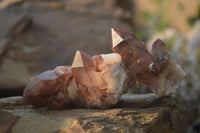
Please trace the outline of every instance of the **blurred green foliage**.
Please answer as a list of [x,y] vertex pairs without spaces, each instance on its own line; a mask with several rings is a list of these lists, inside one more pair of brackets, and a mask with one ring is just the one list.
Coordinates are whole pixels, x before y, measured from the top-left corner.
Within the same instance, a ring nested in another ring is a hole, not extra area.
[[148,27],[152,29],[152,31],[156,31],[160,32],[165,30],[169,25],[168,26],[167,16],[167,12],[169,4],[169,1],[159,0],[154,0],[154,2],[159,6],[157,7],[162,7],[162,9],[157,12],[144,11],[141,13],[142,17],[144,20],[148,25]]
[[181,12],[185,9],[185,8],[183,4],[184,3],[179,2],[177,6],[177,7],[180,13]]
[[135,31],[137,32],[134,32],[135,36],[140,40],[143,40],[144,36],[143,32],[139,31]]
[[164,44],[168,44],[166,45],[168,50],[172,50],[175,40],[175,37],[170,37],[172,38],[162,40],[166,43]]
[[195,21],[199,20],[200,18],[200,5],[199,7],[197,16],[189,18],[188,20],[188,24],[192,26],[194,25]]

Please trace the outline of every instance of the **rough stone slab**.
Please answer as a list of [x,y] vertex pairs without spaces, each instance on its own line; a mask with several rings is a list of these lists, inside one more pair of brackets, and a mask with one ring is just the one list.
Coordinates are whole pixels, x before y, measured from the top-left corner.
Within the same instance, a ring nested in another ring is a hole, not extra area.
[[[139,133],[182,133],[186,132],[187,123],[188,121],[187,112],[182,103],[178,98],[167,97],[165,98],[157,98],[152,94],[148,94],[146,95],[124,95],[119,102],[119,104],[111,109],[102,110],[98,109],[79,109],[57,110],[53,110],[45,108],[36,109],[31,106],[24,103],[21,97],[16,97],[4,98],[0,99],[0,133],[5,133],[9,132],[14,133],[53,133],[71,133],[75,132],[79,133],[85,133],[83,132],[91,133],[95,132],[100,133]],[[130,105],[138,105],[135,107]]]

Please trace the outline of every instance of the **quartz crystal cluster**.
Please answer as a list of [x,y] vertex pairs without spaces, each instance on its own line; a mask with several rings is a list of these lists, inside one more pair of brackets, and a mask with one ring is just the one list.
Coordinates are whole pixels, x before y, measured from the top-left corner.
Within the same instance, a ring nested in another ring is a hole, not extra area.
[[116,29],[112,29],[112,46],[113,53],[107,54],[103,54],[92,56],[88,54],[78,51],[76,53],[73,61],[72,66],[59,66],[54,69],[42,73],[32,78],[26,87],[23,94],[25,102],[37,107],[42,107],[46,106],[57,109],[62,108],[66,108],[71,104],[77,104],[87,108],[108,108],[117,103],[121,95],[127,91],[130,85],[135,86],[139,82],[146,84],[158,97],[173,94],[181,80],[184,76],[184,72],[181,67],[177,64],[175,59],[166,51],[166,45],[159,39],[154,42],[151,50],[147,49],[146,44],[136,38],[136,36],[132,33],[124,30]]
[[134,78],[136,82],[140,82],[146,84],[158,97],[169,95],[175,92],[176,89],[181,80],[184,76],[185,74],[183,70],[179,64],[177,64],[176,60],[166,51],[166,47],[165,43],[158,39],[153,43],[152,48],[151,50],[147,48],[146,44],[142,41],[138,40],[134,34],[130,32],[118,29],[112,29],[112,31],[113,49],[112,47],[113,52],[118,53],[122,56],[122,62],[130,75]]
[[128,77],[126,72],[122,66],[121,61],[121,56],[117,53],[105,54],[92,56],[82,52],[77,51],[75,55],[74,60],[72,66],[59,66],[52,70],[44,72],[32,78],[26,87],[24,91],[24,100],[29,103],[33,105],[38,107],[47,106],[54,108],[65,108],[71,104],[78,104],[86,108],[107,108],[117,103],[120,97],[126,90],[127,83]]

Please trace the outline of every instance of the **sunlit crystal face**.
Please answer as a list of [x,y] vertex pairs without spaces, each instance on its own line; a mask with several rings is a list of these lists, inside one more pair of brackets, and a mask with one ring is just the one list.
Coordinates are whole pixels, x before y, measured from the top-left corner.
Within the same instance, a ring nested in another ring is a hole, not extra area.
[[[73,62],[72,69],[73,75],[76,81],[77,85],[79,85],[83,86],[87,88],[100,88],[105,89],[105,88],[107,84],[98,71],[96,71],[96,68],[93,61],[92,56],[89,55],[79,51],[77,51]],[[97,64],[100,65],[102,64]]]
[[105,81],[101,76],[100,73],[95,71],[95,67],[93,66],[89,66],[91,67],[74,68],[72,68],[72,71],[75,79],[77,83],[77,84],[81,84],[81,85],[86,87],[89,88],[99,88],[103,89],[105,88],[107,83]]
[[131,32],[124,30],[116,28],[112,28],[111,30],[112,34],[113,47],[114,47],[120,43],[121,42],[125,40],[126,41],[129,39],[133,39],[138,40],[136,36]]
[[71,71],[71,66],[58,66],[54,69],[54,73],[57,75],[60,75]]
[[74,78],[79,89],[78,90],[78,94],[79,94],[78,98],[80,103],[86,107],[105,107],[111,104],[113,102],[110,102],[107,100],[113,97],[108,98],[107,94],[108,82],[105,80],[103,75],[102,74],[103,71],[105,71],[106,65],[102,57],[98,55],[93,57],[93,59],[91,56],[87,56],[82,52],[77,52],[75,56],[75,59],[72,66],[72,70]]

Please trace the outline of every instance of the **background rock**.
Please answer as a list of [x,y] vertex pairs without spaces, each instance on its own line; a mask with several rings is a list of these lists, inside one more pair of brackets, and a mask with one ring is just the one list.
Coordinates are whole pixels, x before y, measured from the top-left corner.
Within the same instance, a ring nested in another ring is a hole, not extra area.
[[[60,110],[38,109],[33,109],[31,105],[27,105],[23,102],[21,97],[15,97],[0,99],[0,108],[1,106],[0,115],[0,132],[4,133],[9,131],[13,133],[17,132],[24,133],[28,132],[30,133],[34,132],[41,133],[49,133],[60,132],[64,133],[75,132],[85,132],[90,133],[94,132],[101,133],[127,133],[131,132],[150,133],[182,133],[186,132],[187,123],[188,121],[187,112],[183,105],[180,99],[169,97],[157,99],[155,95],[149,94],[151,95],[125,95],[120,101],[116,108],[109,109],[105,110],[89,109],[78,109]],[[138,106],[135,107],[129,106],[128,102]],[[136,104],[138,103],[144,103],[142,104]],[[143,106],[144,104],[149,106]]]

